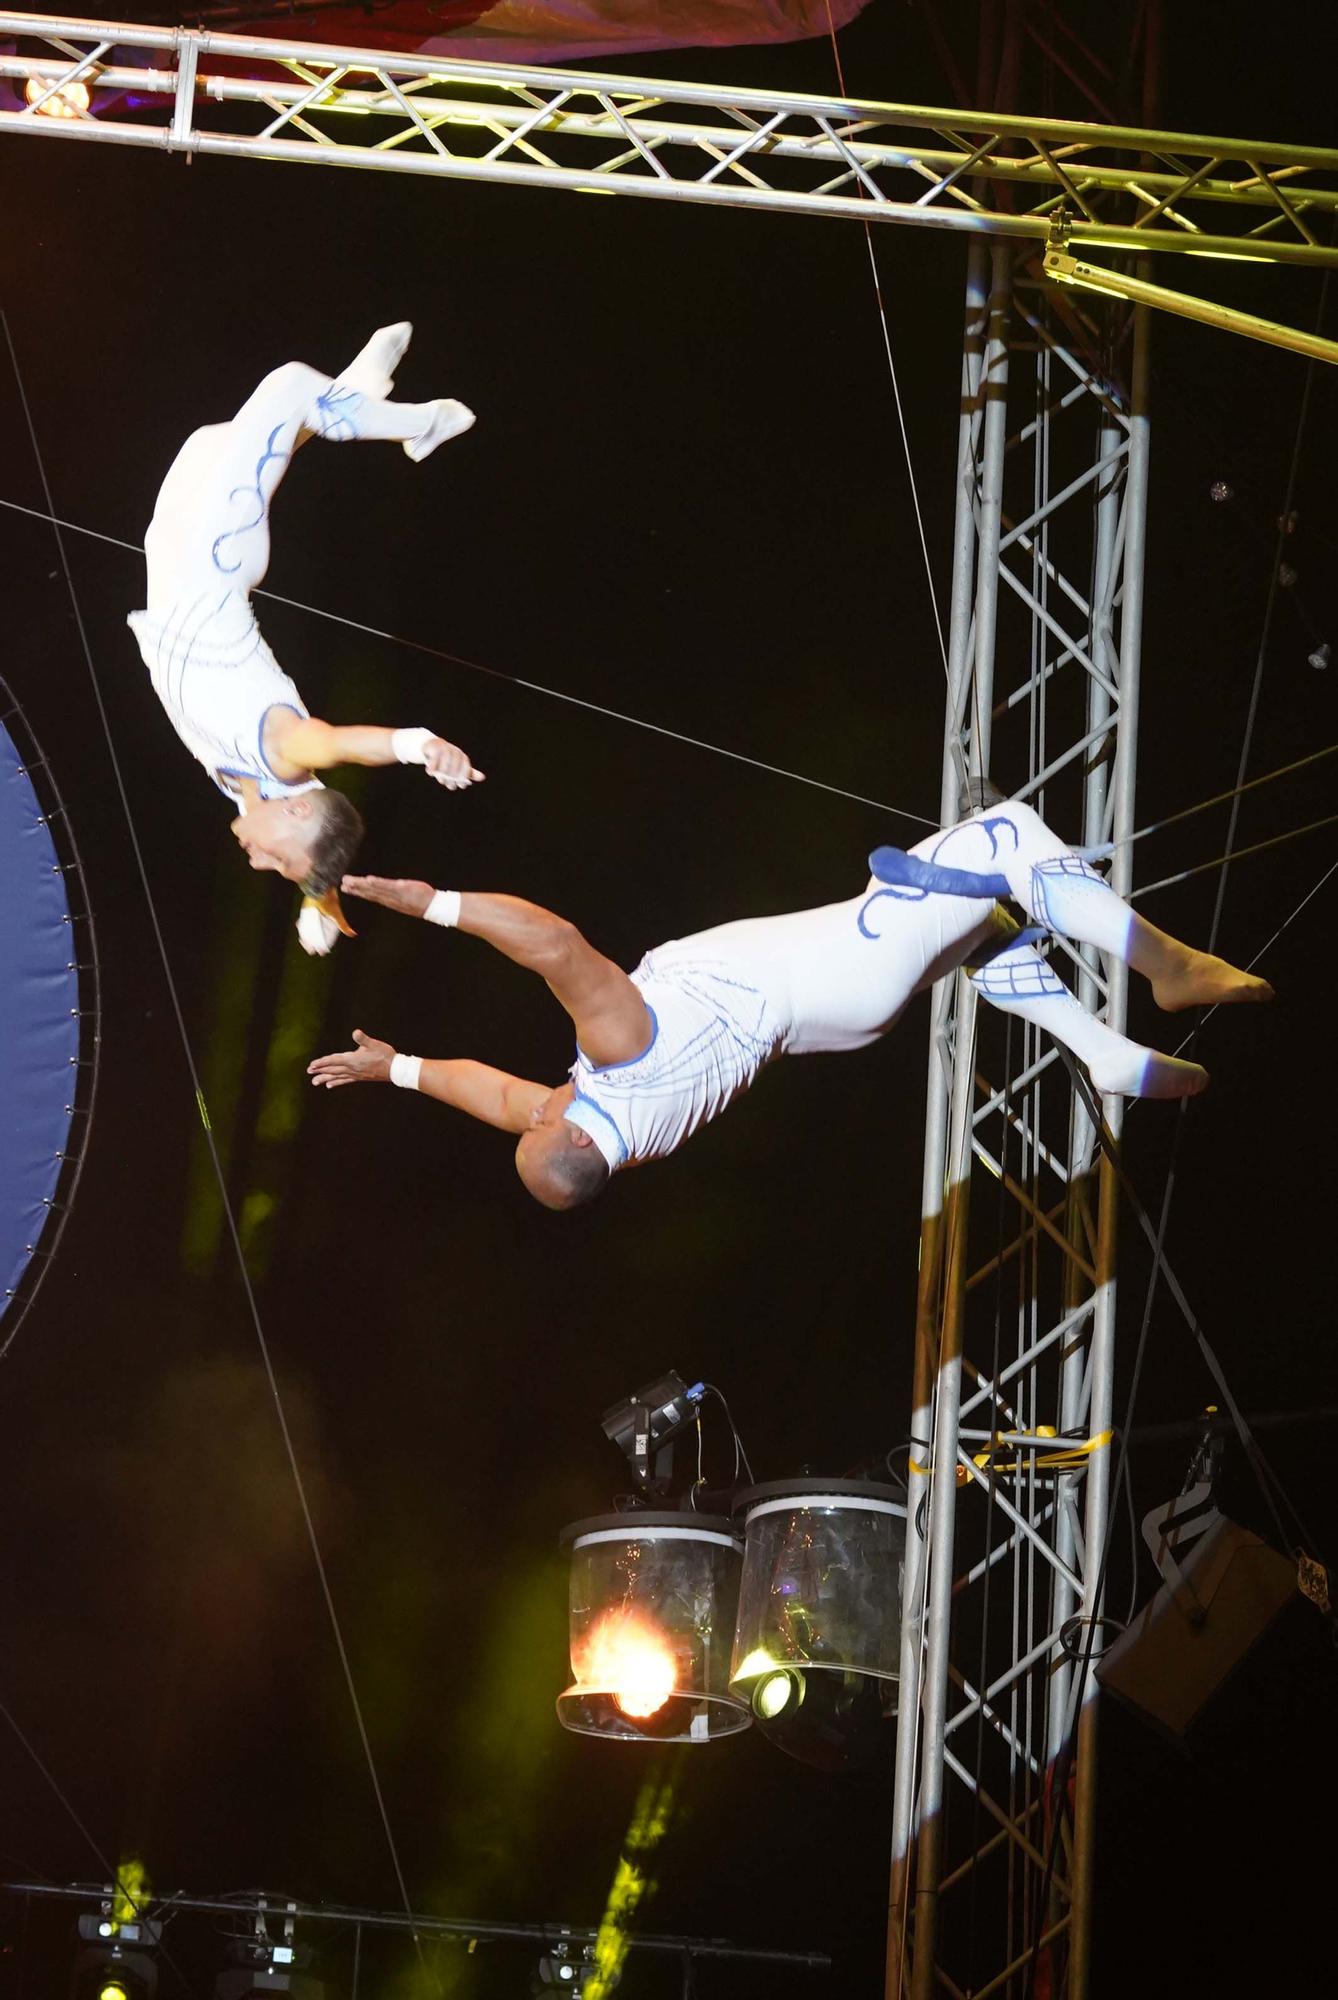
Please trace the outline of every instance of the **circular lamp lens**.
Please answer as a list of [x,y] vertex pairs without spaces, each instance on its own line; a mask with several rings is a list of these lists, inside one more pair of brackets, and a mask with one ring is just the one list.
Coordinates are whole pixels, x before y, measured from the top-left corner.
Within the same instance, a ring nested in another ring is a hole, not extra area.
[[110,1980],[102,1985],[99,1991],[98,2000],[128,2000],[127,1988],[118,1980]]
[[766,1675],[756,1683],[752,1696],[753,1711],[760,1720],[774,1720],[800,1706],[804,1698],[805,1682],[801,1675],[784,1670]]

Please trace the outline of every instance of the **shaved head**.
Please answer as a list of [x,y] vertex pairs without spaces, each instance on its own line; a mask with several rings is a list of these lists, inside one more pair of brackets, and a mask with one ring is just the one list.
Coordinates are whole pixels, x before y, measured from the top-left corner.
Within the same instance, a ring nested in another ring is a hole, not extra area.
[[582,1206],[602,1193],[610,1178],[608,1166],[586,1132],[562,1120],[552,1125],[537,1127],[522,1136],[515,1152],[517,1171],[528,1192],[545,1207],[559,1212]]

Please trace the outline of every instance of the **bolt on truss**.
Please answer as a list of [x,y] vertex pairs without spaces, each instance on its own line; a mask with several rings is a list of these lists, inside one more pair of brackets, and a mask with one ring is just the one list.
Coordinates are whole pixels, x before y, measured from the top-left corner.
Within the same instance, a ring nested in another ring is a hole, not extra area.
[[[1033,1030],[975,1014],[975,992],[961,974],[936,988],[932,1015],[914,1388],[887,1995],[1023,1993],[1032,1957],[1047,1961],[1040,1989],[1075,2000],[1086,1991],[1094,1833],[1094,1687],[1078,1663],[1096,1617],[1109,1499],[1117,1186],[1056,1048]],[[1098,320],[1040,288],[1031,256],[977,243],[970,251],[941,818],[957,819],[963,771],[987,771],[1083,844],[1124,840],[1132,830],[1148,457],[1144,308],[1097,306]],[[1083,1003],[1119,1029],[1125,1018],[1125,966],[1056,940]],[[1077,1732],[1069,1796],[1054,1797],[1056,1758]],[[1128,846],[1116,848],[1112,885],[1127,896],[1133,867]],[[1103,1105],[1111,1133],[1120,1133],[1121,1101]]]
[[[1338,206],[1338,151],[1072,121],[697,86],[554,69],[483,64],[234,35],[22,14],[0,14],[0,74],[34,99],[0,111],[0,130],[46,137],[517,184],[949,229],[1044,242],[1062,208],[1068,246],[1160,250],[1303,264],[1335,262],[1330,223]],[[1122,199],[1118,223],[1107,213],[1111,197]]]

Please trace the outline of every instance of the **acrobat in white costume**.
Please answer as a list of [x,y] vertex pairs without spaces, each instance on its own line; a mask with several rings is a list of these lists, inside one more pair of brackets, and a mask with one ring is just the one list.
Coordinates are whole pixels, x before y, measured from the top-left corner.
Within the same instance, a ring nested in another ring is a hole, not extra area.
[[[359,1033],[357,1049],[309,1064],[313,1083],[393,1081],[520,1135],[516,1164],[529,1191],[550,1208],[572,1207],[598,1193],[613,1172],[670,1154],[749,1086],[764,1066],[780,1055],[857,1049],[892,1029],[912,997],[1000,934],[996,895],[1007,894],[1040,926],[1100,947],[1149,976],[1159,1005],[1171,1011],[1202,1003],[1270,998],[1268,984],[1173,939],[1138,916],[1023,803],[1001,801],[909,850],[877,850],[873,877],[861,895],[818,909],[727,924],[656,948],[627,976],[553,913],[508,897],[432,890],[429,884],[348,877],[349,893],[477,935],[543,978],[576,1025],[579,1046],[568,1083],[553,1089],[472,1062],[410,1058]],[[1208,1082],[1203,1068],[1142,1047],[1087,1013],[1023,932],[970,972],[982,997],[1046,1030],[1085,1062],[1099,1092],[1156,1097],[1193,1095]]]
[[326,792],[314,770],[342,763],[416,762],[453,790],[481,778],[464,754],[426,728],[334,727],[314,719],[260,633],[249,598],[269,568],[269,507],[297,449],[312,436],[331,442],[397,440],[415,461],[474,424],[473,412],[451,398],[418,405],[386,401],[412,330],[407,322],[380,330],[337,379],[291,362],[267,375],[231,421],[197,430],[187,439],[164,480],[146,538],[147,606],[129,617],[157,695],[181,740],[240,810],[232,830],[255,867],[275,869],[309,889],[297,929],[307,951],[328,952],[343,924],[335,891],[361,832],[361,821],[341,794]]

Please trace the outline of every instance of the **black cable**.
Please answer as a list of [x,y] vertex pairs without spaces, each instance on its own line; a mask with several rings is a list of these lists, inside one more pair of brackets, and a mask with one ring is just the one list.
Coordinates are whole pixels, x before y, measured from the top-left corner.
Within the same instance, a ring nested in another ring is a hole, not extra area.
[[[1307,361],[1283,507],[1280,515],[1274,556],[1237,775],[1237,787],[1243,786],[1253,738],[1266,656],[1287,536],[1285,524],[1292,512],[1300,459],[1316,366],[1314,355]],[[1224,866],[1219,882],[1207,948],[1210,953],[1214,951],[1223,908],[1228,873]],[[1331,272],[1325,268],[1315,322],[1316,334],[1324,323]],[[1240,808],[1239,796],[1233,799],[1226,841],[1228,857],[1234,846]]]
[[1131,903],[1139,901],[1144,897],[1169,886],[1175,886],[1203,873],[1219,868],[1225,871],[1232,861],[1247,857],[1273,848],[1310,832],[1338,823],[1338,814],[1332,814],[1308,823],[1303,826],[1239,849],[1230,847],[1220,856],[1139,888],[1130,898]]
[[710,1382],[702,1382],[705,1391],[715,1396],[724,1410],[736,1447],[736,1473],[740,1458],[750,1483],[755,1483],[755,1477],[726,1398],[717,1386]]

